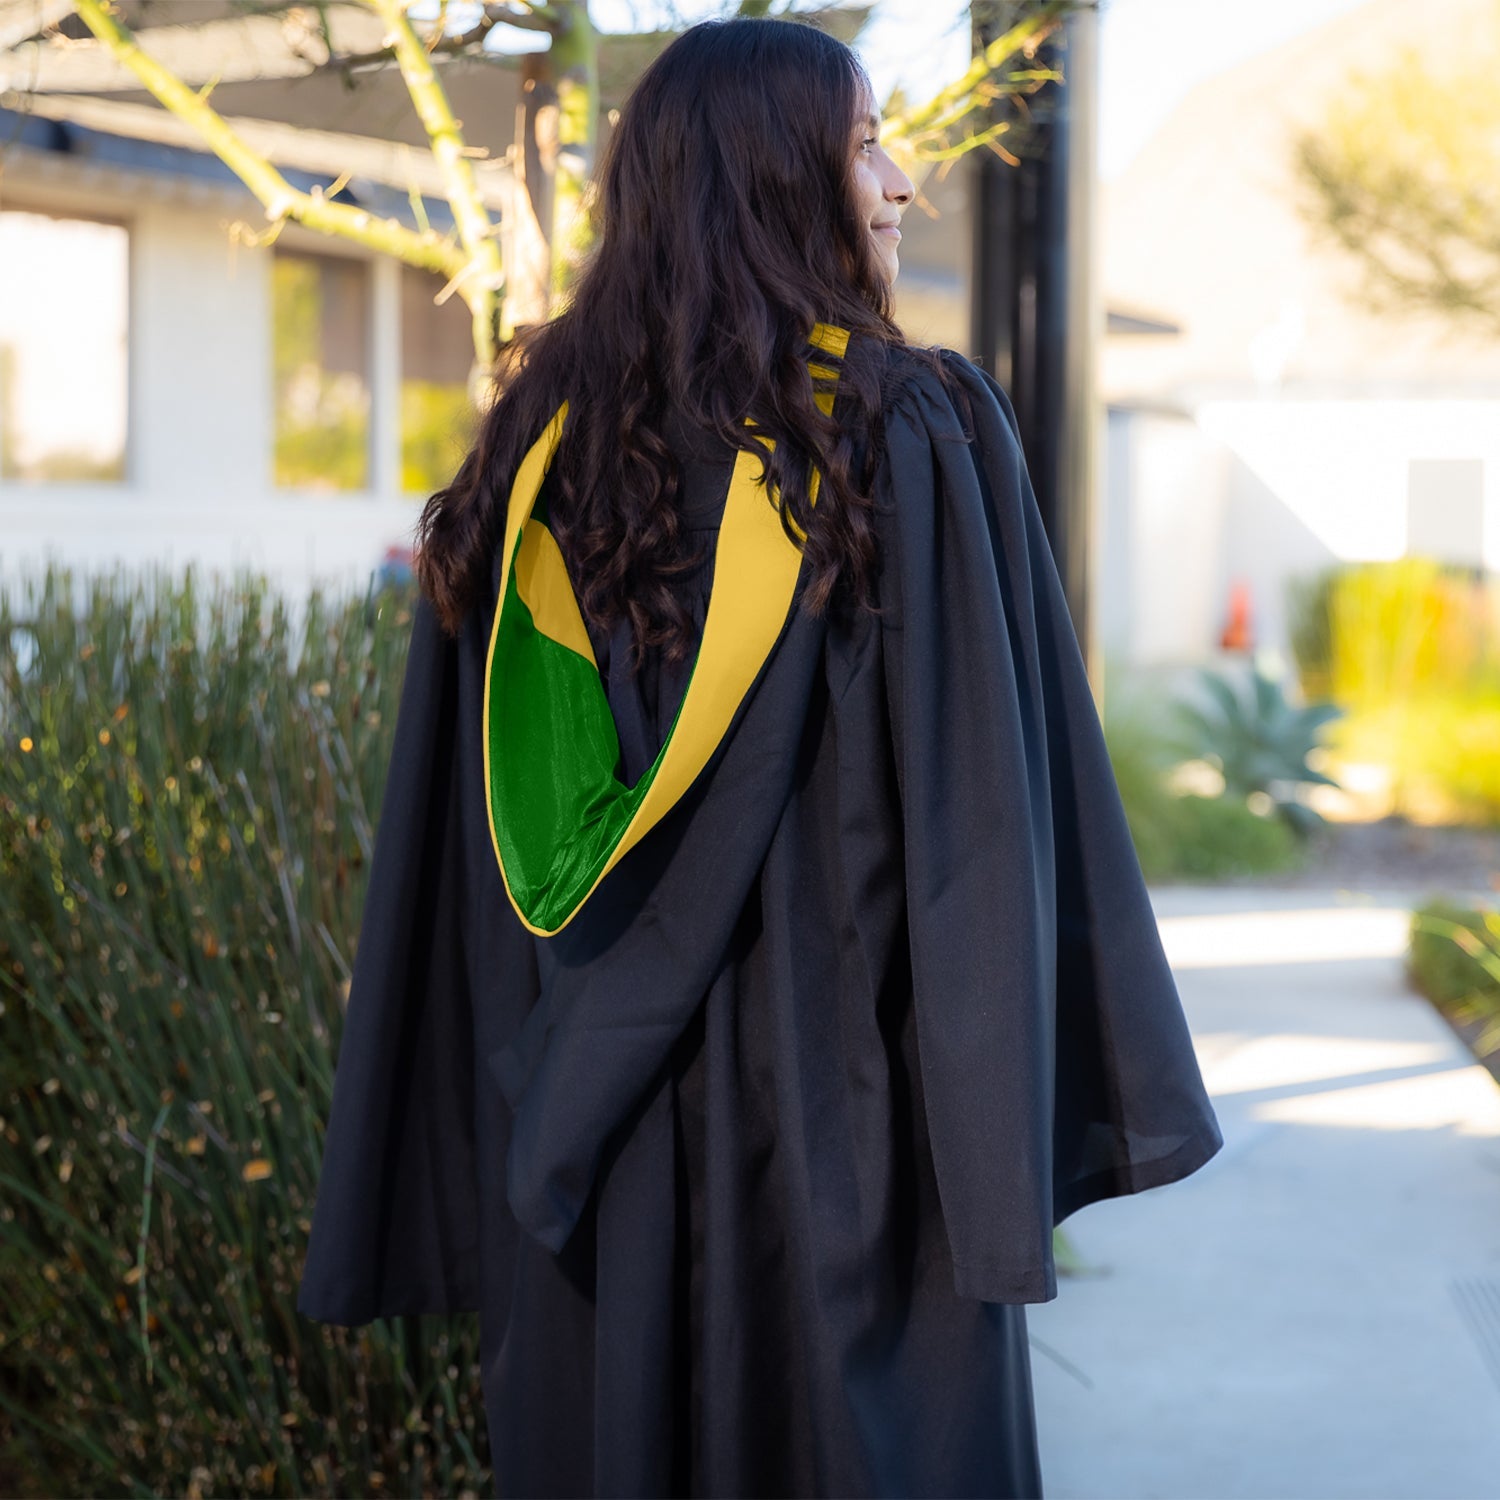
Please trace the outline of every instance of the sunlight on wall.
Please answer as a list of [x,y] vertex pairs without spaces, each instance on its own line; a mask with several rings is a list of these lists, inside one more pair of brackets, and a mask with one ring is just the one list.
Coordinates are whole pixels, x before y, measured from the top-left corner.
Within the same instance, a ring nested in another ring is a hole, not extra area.
[[1373,399],[1300,401],[1281,398],[1264,401],[1208,401],[1196,409],[1199,427],[1222,442],[1336,558],[1374,560],[1401,557],[1406,550],[1411,461],[1432,459],[1478,459],[1484,463],[1484,562],[1500,568],[1500,401],[1469,399],[1401,400]]

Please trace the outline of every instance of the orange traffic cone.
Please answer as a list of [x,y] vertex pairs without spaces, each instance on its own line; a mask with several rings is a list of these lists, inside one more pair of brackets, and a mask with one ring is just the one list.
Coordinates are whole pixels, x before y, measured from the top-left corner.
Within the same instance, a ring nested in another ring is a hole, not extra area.
[[1248,580],[1236,577],[1231,584],[1227,622],[1219,640],[1221,649],[1248,652],[1253,649],[1254,641],[1251,619],[1251,594]]

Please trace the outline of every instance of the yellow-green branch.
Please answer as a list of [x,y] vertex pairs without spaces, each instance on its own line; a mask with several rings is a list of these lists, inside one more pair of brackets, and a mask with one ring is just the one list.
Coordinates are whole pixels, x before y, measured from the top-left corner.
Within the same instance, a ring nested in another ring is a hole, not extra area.
[[75,0],[79,15],[101,41],[171,113],[192,125],[213,152],[231,168],[262,204],[273,224],[291,218],[314,230],[343,236],[413,265],[452,277],[462,273],[466,260],[446,238],[433,231],[418,234],[393,221],[382,220],[361,209],[293,188],[267,159],[248,145],[208,103],[140,48],[133,35],[115,20],[112,0]]
[[504,274],[494,227],[483,205],[463,137],[445,92],[431,64],[428,51],[415,32],[406,13],[405,0],[368,0],[386,25],[393,52],[414,107],[430,140],[432,153],[442,175],[460,239],[469,258],[466,285],[459,288],[473,314],[476,353],[485,365],[495,357],[494,311],[504,289]]
[[[994,95],[993,78],[1003,64],[1018,52],[1032,50],[1048,34],[1071,7],[1067,0],[1054,0],[1033,15],[1015,24],[976,55],[965,73],[921,105],[889,117],[881,124],[882,141],[908,140],[951,126]],[[1030,80],[1058,77],[1052,70],[1033,70],[1014,76]]]
[[551,49],[559,112],[556,162],[554,172],[552,255],[552,293],[555,298],[564,294],[576,257],[586,248],[588,225],[583,209],[585,194],[593,172],[598,106],[598,56],[597,33],[588,12],[587,0],[567,0],[553,9],[561,14]]

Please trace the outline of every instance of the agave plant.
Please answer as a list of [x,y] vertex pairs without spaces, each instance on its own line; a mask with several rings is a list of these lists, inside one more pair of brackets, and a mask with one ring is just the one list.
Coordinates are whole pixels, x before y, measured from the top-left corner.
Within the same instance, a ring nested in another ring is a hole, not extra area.
[[1265,673],[1258,663],[1253,666],[1248,695],[1239,691],[1227,677],[1204,668],[1198,674],[1211,703],[1206,707],[1179,702],[1177,710],[1192,749],[1218,766],[1223,776],[1226,794],[1244,798],[1256,792],[1264,793],[1300,836],[1323,822],[1320,815],[1296,795],[1299,784],[1340,785],[1337,781],[1307,764],[1307,756],[1317,746],[1320,727],[1343,713],[1337,705],[1327,700],[1299,706],[1288,703],[1279,680]]

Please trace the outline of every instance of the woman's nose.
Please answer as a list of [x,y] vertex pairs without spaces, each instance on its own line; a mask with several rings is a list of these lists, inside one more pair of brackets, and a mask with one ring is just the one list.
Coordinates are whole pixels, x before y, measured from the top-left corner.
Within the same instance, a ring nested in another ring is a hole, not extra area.
[[885,196],[892,201],[905,205],[912,200],[915,191],[913,181],[892,161],[891,166],[892,174],[886,185]]

